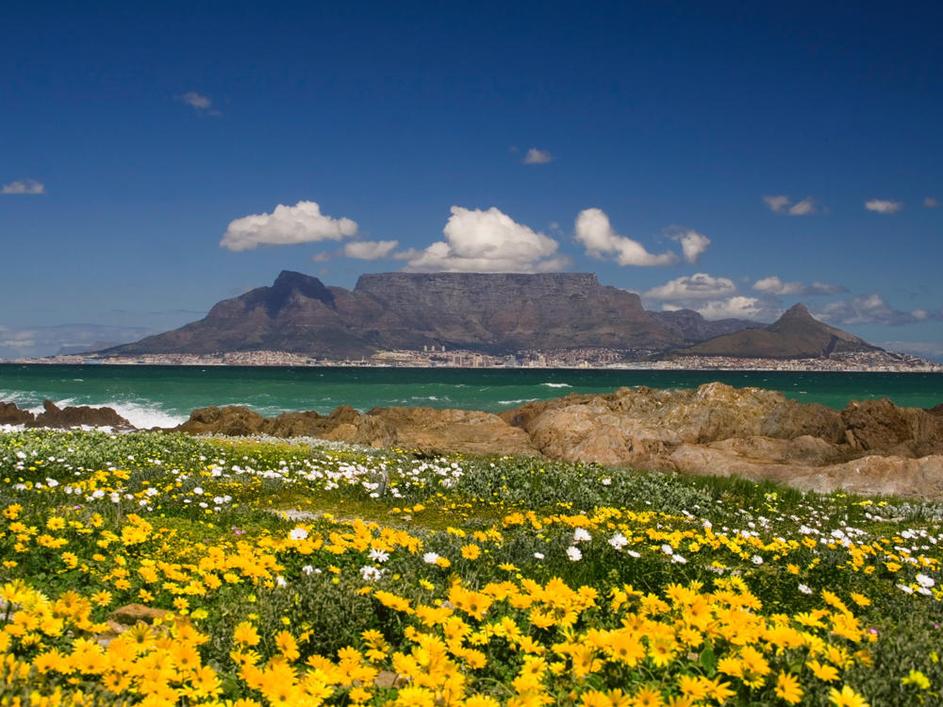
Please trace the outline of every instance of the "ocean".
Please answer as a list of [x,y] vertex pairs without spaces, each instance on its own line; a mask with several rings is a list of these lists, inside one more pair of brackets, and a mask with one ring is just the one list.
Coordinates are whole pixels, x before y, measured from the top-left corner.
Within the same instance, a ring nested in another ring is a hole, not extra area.
[[192,409],[209,405],[246,405],[267,416],[285,411],[312,410],[325,413],[344,403],[363,411],[376,406],[417,406],[450,407],[502,411],[530,401],[574,393],[605,393],[622,386],[647,386],[659,388],[691,388],[710,381],[778,390],[793,399],[841,408],[852,400],[886,397],[903,406],[928,407],[943,403],[943,373],[734,372],[535,369],[483,369],[325,368],[125,366],[97,365],[65,366],[0,364],[0,401],[17,403],[22,408],[38,410],[45,398],[62,405],[111,406],[137,427],[171,427],[185,420]]

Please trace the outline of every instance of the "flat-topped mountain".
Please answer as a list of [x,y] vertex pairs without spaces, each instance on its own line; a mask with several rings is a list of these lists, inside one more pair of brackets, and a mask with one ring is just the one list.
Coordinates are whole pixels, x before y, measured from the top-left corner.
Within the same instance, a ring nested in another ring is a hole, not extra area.
[[763,328],[745,330],[713,338],[685,349],[683,353],[750,358],[813,358],[827,356],[834,353],[880,351],[882,350],[849,333],[828,325],[814,318],[804,304],[796,304],[788,310],[774,323]]
[[639,295],[601,284],[593,273],[507,274],[449,273],[390,273],[362,275],[352,290],[324,285],[318,278],[285,270],[269,287],[261,287],[215,305],[205,318],[172,331],[104,351],[105,355],[192,354],[270,350],[334,359],[367,356],[382,350],[420,350],[429,345],[499,354],[511,354],[528,350],[556,351],[586,348],[657,352],[676,350],[696,354],[786,358],[827,355],[834,352],[877,350],[856,337],[818,322],[799,304],[771,326],[735,319],[709,321],[691,310],[651,313],[644,310]]
[[220,302],[202,319],[179,329],[106,351],[110,354],[189,353],[204,354],[226,351],[276,350],[330,357],[354,357],[391,349],[421,350],[425,346],[442,346],[502,354],[529,349],[569,349],[587,347],[622,349],[663,349],[683,343],[683,337],[651,316],[642,306],[639,295],[600,284],[594,274],[562,273],[543,274],[393,273],[361,276],[353,290],[326,286],[317,278],[289,271],[282,272],[271,287],[260,287],[240,296]]

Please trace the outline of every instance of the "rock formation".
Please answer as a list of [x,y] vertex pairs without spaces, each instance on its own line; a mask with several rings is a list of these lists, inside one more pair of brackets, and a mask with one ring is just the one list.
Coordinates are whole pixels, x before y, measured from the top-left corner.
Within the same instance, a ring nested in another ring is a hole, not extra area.
[[621,389],[607,395],[574,395],[528,404],[498,415],[473,411],[426,408],[378,408],[362,414],[344,406],[327,417],[313,413],[288,413],[267,420],[244,408],[213,408],[196,411],[179,429],[190,432],[265,433],[286,436],[308,435],[376,447],[395,446],[434,453],[513,454],[541,455],[547,458],[649,469],[675,470],[693,474],[738,475],[755,480],[767,479],[811,490],[845,489],[859,493],[886,493],[943,498],[943,418],[920,409],[899,408],[885,400],[852,403],[843,411],[792,401],[778,392],[710,383],[693,390]]
[[34,418],[33,413],[19,408],[16,404],[7,402],[0,402],[0,425],[24,425],[33,422]]
[[133,426],[113,409],[109,407],[70,406],[63,408],[59,408],[51,401],[45,400],[43,404],[44,411],[36,416],[34,420],[24,423],[29,427],[69,428],[86,426],[91,427],[107,427],[126,430],[133,429]]

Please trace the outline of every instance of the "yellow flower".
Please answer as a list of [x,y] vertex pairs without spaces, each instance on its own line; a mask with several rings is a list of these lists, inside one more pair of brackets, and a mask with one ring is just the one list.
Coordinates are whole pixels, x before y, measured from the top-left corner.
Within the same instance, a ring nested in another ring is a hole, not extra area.
[[256,629],[251,623],[244,621],[237,625],[234,631],[233,637],[236,642],[250,646],[254,646],[258,644],[260,640],[259,634]]
[[476,544],[469,544],[461,547],[461,554],[464,559],[471,560],[475,560],[479,558],[481,554],[481,548]]
[[801,701],[803,695],[803,691],[797,678],[789,673],[785,672],[781,672],[777,678],[775,692],[778,697],[790,704],[796,704]]
[[840,691],[835,688],[831,688],[829,694],[829,702],[836,707],[869,707],[868,702],[859,694],[847,685],[844,685]]
[[928,690],[931,684],[929,679],[925,674],[920,671],[912,669],[907,676],[901,679],[901,685],[913,685],[922,690]]

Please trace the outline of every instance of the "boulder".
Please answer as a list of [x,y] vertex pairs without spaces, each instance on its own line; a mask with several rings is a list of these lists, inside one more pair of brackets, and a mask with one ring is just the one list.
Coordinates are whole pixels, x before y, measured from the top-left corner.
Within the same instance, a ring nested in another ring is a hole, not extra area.
[[122,417],[113,409],[108,407],[70,406],[61,409],[49,400],[45,400],[43,404],[44,411],[25,424],[30,427],[71,428],[84,426],[93,427],[109,427],[115,429],[129,430],[134,428],[129,421]]
[[377,429],[388,429],[393,431],[396,446],[430,452],[450,452],[474,454],[509,454],[534,455],[535,450],[526,432],[510,425],[497,415],[481,411],[452,409],[394,407],[371,410],[366,416],[384,424]]
[[214,406],[193,410],[188,420],[177,427],[176,430],[193,434],[219,434],[235,436],[245,436],[262,433],[265,421],[262,416],[245,406],[235,406],[215,407]]
[[943,451],[943,418],[920,409],[896,407],[889,399],[851,402],[841,413],[847,442],[854,449],[868,452],[879,451],[894,455],[919,457]]
[[361,415],[350,406],[340,406],[327,416],[323,416],[314,411],[302,412],[291,412],[283,413],[270,420],[266,420],[263,426],[265,433],[278,437],[297,437],[301,436],[322,437],[339,425],[352,422]]
[[940,404],[926,410],[930,414],[939,416],[943,416],[943,403]]
[[6,402],[0,402],[0,425],[26,425],[34,421],[34,416],[32,412],[18,408],[17,404]]

